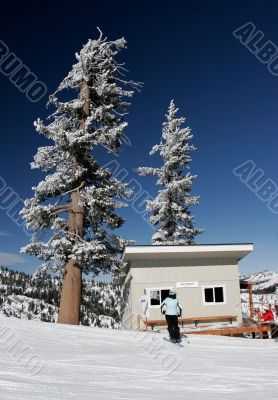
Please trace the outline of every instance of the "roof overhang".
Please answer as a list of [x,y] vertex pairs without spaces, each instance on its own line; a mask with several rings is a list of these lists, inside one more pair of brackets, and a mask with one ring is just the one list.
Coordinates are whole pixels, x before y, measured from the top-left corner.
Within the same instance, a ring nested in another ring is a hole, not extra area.
[[194,245],[160,246],[153,245],[141,246],[126,246],[123,256],[123,261],[127,262],[132,260],[145,259],[171,259],[175,258],[178,259],[185,258],[189,259],[204,258],[230,258],[239,261],[251,252],[253,251],[253,243],[246,243],[244,244],[214,244]]

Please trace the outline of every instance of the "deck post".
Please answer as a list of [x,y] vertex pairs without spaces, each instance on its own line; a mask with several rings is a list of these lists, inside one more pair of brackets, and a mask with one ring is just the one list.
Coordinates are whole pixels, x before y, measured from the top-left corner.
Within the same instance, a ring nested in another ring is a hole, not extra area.
[[261,322],[261,312],[259,308],[258,310],[258,323],[260,328],[259,335],[260,339],[263,339],[263,334]]
[[250,314],[250,318],[253,319],[254,319],[254,308],[253,297],[252,288],[252,284],[249,283],[248,285],[249,299]]

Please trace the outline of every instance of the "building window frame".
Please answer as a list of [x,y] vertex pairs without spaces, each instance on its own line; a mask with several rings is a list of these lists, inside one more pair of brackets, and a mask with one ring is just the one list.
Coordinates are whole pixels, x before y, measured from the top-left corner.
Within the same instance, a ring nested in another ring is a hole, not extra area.
[[[212,285],[202,285],[202,295],[203,305],[208,306],[212,306],[223,305],[227,304],[226,285],[227,284],[216,284]],[[223,290],[223,301],[221,302],[216,302],[215,299],[215,289],[217,288],[222,288]],[[208,289],[213,289],[213,301],[211,302],[207,302],[205,296],[205,290]]]
[[[149,300],[149,308],[155,309],[156,308],[160,308],[162,303],[161,292],[164,290],[169,290],[167,291],[173,290],[173,286],[169,287],[169,286],[165,287],[156,287],[146,288],[147,293]],[[151,292],[154,291],[159,291],[160,293],[160,304],[158,305],[151,305]]]

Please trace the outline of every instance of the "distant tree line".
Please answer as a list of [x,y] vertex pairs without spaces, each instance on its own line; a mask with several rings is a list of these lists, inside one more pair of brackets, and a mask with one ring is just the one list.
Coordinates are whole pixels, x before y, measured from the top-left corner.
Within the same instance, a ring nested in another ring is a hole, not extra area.
[[[6,316],[13,316],[21,318],[34,319],[38,319],[48,322],[54,322],[57,316],[61,290],[61,280],[46,273],[36,276],[32,276],[23,272],[16,271],[5,267],[0,267],[0,307]],[[81,312],[81,325],[120,328],[121,300],[121,288],[108,283],[82,280],[82,287]],[[24,295],[25,298],[19,297]]]

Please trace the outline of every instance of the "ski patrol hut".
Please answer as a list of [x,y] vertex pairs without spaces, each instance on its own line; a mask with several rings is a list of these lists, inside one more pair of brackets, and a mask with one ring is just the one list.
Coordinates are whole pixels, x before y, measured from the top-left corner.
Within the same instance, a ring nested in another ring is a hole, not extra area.
[[143,246],[126,246],[123,256],[123,260],[126,264],[126,277],[122,282],[123,287],[124,305],[122,316],[122,326],[126,329],[138,329],[142,326],[141,309],[139,301],[144,294],[148,302],[147,322],[153,327],[150,321],[156,321],[155,325],[164,319],[159,308],[171,289],[175,290],[183,308],[182,322],[197,326],[202,324],[215,323],[219,321],[225,321],[230,324],[237,325],[242,323],[242,318],[240,288],[238,262],[253,250],[253,244],[203,244],[196,245],[159,246],[155,245]]

